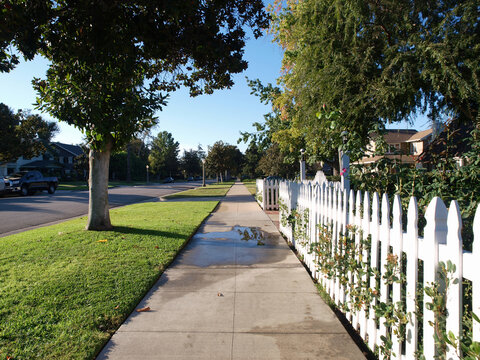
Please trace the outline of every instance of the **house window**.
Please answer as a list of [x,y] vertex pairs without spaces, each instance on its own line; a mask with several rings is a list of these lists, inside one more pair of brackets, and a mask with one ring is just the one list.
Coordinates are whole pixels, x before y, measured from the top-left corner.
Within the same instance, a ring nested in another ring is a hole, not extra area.
[[410,154],[414,155],[418,153],[418,148],[417,143],[411,143],[410,146]]
[[65,157],[61,156],[59,158],[59,163],[64,163],[64,158]]
[[73,164],[73,157],[68,157],[68,162],[69,164]]

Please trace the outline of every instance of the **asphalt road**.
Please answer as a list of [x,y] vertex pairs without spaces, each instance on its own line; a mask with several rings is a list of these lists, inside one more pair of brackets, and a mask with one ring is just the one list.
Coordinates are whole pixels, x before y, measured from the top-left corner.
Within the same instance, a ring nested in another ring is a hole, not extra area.
[[[84,215],[88,213],[88,200],[89,196],[88,191],[64,191],[60,190],[51,195],[44,191],[31,196],[24,196],[10,195],[6,197],[0,198],[0,237],[30,229],[30,228],[49,224],[75,217]],[[141,186],[123,186],[109,189],[109,204],[110,208],[150,200],[157,200],[159,197],[196,187],[201,185],[201,182],[190,182],[188,183],[156,184]]]

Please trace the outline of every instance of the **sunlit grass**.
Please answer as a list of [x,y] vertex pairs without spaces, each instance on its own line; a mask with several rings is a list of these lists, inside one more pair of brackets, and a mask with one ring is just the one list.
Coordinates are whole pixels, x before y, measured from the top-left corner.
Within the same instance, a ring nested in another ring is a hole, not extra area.
[[166,199],[193,198],[198,197],[218,197],[225,196],[226,194],[233,184],[233,181],[228,183],[210,184],[205,187],[199,187],[185,191],[165,196]]
[[217,202],[144,203],[111,210],[111,217],[116,229],[106,232],[84,231],[85,217],[60,224],[17,234],[0,239],[0,359],[92,359],[151,287],[206,216],[213,210]]

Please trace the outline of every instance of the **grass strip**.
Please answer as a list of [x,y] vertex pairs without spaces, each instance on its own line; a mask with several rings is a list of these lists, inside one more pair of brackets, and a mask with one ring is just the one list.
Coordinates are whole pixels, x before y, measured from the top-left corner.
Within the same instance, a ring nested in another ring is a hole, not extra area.
[[226,195],[226,194],[233,184],[233,182],[228,182],[230,183],[209,184],[205,187],[199,187],[181,192],[180,192],[163,197],[169,199],[194,198],[199,197],[221,197]]
[[208,202],[142,203],[111,210],[111,217],[116,229],[106,232],[84,231],[85,218],[76,219],[59,224],[13,235],[0,239],[0,359],[92,359],[144,296],[203,220],[215,208],[217,201]]
[[247,188],[247,189],[251,194],[255,196],[256,194],[256,180],[244,180],[243,183]]

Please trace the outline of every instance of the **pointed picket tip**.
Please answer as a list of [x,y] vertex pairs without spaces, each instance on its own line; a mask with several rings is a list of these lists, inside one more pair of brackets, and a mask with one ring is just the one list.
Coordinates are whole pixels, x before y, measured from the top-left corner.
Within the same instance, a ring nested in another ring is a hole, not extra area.
[[436,219],[440,221],[444,221],[446,222],[448,214],[448,210],[447,210],[446,206],[441,198],[436,196],[430,202],[427,208],[425,213],[425,217],[427,221],[427,227],[429,224],[429,220],[433,221]]
[[382,225],[388,225],[389,227],[390,221],[390,217],[389,219],[390,212],[390,208],[389,203],[388,196],[385,192],[382,197],[381,211],[382,213],[381,217],[382,221]]
[[397,228],[402,229],[402,212],[401,199],[400,197],[397,193],[394,197],[392,213],[393,213],[393,218],[392,225]]
[[370,221],[370,198],[368,190],[367,192],[366,190],[364,194],[363,209],[363,219],[368,222]]
[[380,219],[379,212],[380,212],[379,201],[379,197],[377,192],[376,191],[373,195],[372,204],[372,221],[378,223]]
[[460,210],[458,203],[456,200],[452,200],[449,207],[448,212],[447,222],[448,228],[448,232],[457,235],[460,240],[461,238],[461,234],[462,222]]
[[362,193],[360,190],[357,190],[356,199],[357,203],[361,201]]
[[436,233],[438,237],[436,238],[439,244],[446,244],[447,227],[447,223],[448,211],[442,199],[438,197],[434,197],[428,206],[425,215],[426,222],[425,231],[425,238],[428,233]]
[[409,203],[407,213],[408,224],[407,225],[417,224],[418,216],[418,205],[416,197],[412,196],[409,201]]

